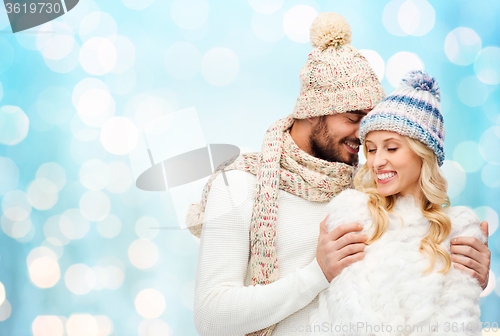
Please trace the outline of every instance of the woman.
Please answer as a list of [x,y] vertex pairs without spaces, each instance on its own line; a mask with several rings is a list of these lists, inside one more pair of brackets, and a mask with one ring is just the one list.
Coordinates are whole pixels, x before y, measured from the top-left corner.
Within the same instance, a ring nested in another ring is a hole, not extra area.
[[451,239],[458,236],[470,236],[485,241],[476,215],[467,207],[451,207],[446,193],[447,183],[439,167],[444,162],[444,124],[439,108],[439,89],[435,79],[420,70],[408,73],[400,87],[372,110],[362,121],[359,132],[367,162],[355,177],[355,190],[346,190],[331,201],[327,228],[329,232],[342,223],[359,222],[364,226],[363,232],[368,236],[364,259],[344,269],[341,274],[332,280],[329,287],[320,293],[318,309],[312,319],[316,332],[331,335],[481,335],[479,296],[482,290],[477,280],[452,267],[449,248]]

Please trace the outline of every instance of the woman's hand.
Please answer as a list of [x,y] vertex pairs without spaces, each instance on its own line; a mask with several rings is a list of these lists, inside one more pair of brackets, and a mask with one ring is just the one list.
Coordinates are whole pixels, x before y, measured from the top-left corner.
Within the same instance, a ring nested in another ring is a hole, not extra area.
[[488,283],[488,278],[490,266],[491,253],[488,247],[488,223],[484,220],[481,224],[481,228],[486,237],[486,244],[481,243],[478,239],[470,237],[459,237],[452,239],[450,249],[452,262],[454,262],[454,267],[476,278],[484,290]]
[[359,231],[363,229],[362,225],[355,223],[343,224],[328,233],[326,227],[327,216],[320,224],[320,232],[318,240],[316,259],[326,278],[330,282],[334,278],[341,273],[342,270],[353,263],[363,259],[364,255],[365,243],[368,237],[364,234],[352,233],[348,232]]

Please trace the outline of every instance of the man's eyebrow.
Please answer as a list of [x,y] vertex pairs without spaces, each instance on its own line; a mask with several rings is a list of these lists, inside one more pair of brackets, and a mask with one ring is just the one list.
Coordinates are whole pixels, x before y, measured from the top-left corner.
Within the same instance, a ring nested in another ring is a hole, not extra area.
[[360,115],[364,116],[368,114],[367,113],[362,111],[350,111],[345,113],[357,114],[355,115]]

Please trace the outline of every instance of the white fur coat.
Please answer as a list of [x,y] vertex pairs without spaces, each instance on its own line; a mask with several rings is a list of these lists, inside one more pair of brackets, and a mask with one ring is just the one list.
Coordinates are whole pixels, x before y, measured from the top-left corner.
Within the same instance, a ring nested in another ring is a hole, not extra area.
[[[432,273],[425,276],[423,272],[429,265],[429,260],[419,250],[422,237],[426,234],[429,223],[425,218],[411,196],[398,198],[394,211],[402,217],[403,223],[399,217],[393,214],[389,215],[390,226],[384,235],[374,243],[366,247],[364,259],[349,266],[330,282],[330,286],[319,294],[319,307],[312,317],[311,322],[317,335],[455,335],[481,335],[479,296],[482,290],[477,280],[452,267],[447,274],[438,273],[442,265],[440,258],[436,258],[436,263]],[[328,232],[343,223],[358,222],[364,225],[363,233],[371,236],[371,216],[367,206],[368,195],[355,190],[346,190],[332,200],[329,205],[330,216],[327,225]],[[441,245],[449,252],[450,240],[459,236],[472,236],[485,243],[485,238],[480,228],[479,220],[472,210],[466,207],[452,207],[445,210],[452,222],[451,234]]]

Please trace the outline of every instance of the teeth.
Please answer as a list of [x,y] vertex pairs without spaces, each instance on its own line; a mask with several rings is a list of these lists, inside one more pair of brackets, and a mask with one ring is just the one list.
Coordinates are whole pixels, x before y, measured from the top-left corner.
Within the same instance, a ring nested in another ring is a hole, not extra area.
[[377,178],[380,180],[385,180],[394,176],[396,174],[394,173],[387,173],[383,174],[377,174]]
[[359,147],[359,145],[357,145],[349,143],[346,142],[346,144],[350,147],[354,149],[358,149]]

